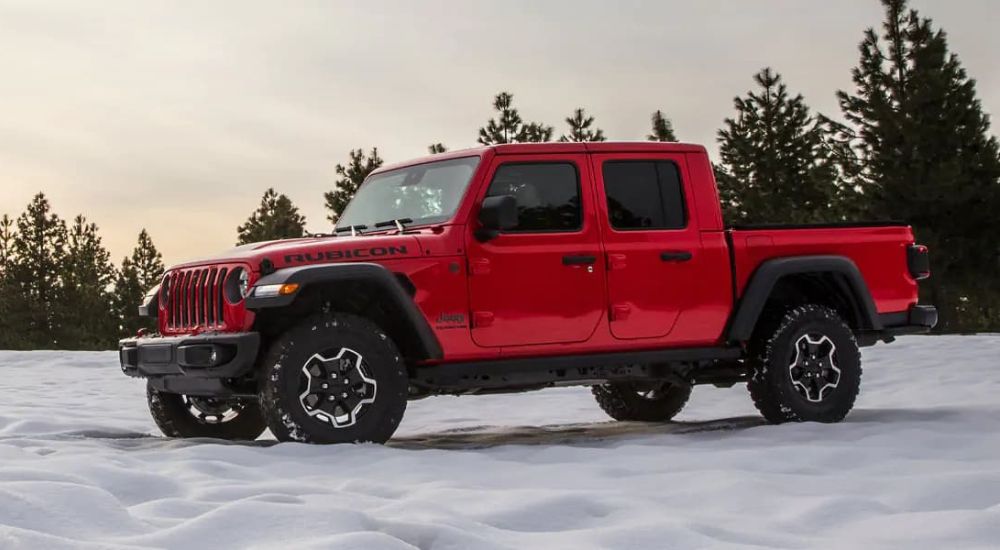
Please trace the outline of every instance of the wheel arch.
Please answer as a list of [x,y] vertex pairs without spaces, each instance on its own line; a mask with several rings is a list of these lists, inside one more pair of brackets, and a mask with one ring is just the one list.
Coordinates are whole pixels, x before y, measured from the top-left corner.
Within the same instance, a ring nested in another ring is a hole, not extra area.
[[750,339],[765,310],[772,305],[791,306],[807,303],[818,303],[832,307],[840,314],[856,333],[877,332],[883,328],[868,287],[860,271],[854,262],[847,257],[830,255],[818,255],[784,258],[777,258],[765,261],[754,272],[731,318],[727,331],[727,339],[731,342],[743,342]]
[[254,286],[278,284],[299,284],[299,290],[291,295],[259,297],[251,295],[246,299],[246,308],[256,311],[255,327],[266,337],[280,334],[293,323],[316,311],[330,310],[356,314],[368,318],[386,332],[407,359],[415,361],[441,359],[443,354],[440,344],[429,324],[412,299],[416,289],[405,275],[392,272],[380,264],[368,263],[339,263],[327,265],[294,267],[280,270],[262,277]]

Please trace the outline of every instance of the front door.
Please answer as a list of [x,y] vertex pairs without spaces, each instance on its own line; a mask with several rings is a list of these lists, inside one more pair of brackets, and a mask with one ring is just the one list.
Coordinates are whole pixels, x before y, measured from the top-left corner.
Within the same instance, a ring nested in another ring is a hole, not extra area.
[[635,155],[593,155],[593,165],[599,181],[598,194],[602,202],[599,208],[607,258],[610,327],[613,336],[620,339],[665,338],[672,332],[680,314],[698,294],[697,290],[701,248],[699,231],[690,219],[685,199],[689,193],[685,157],[681,154]]
[[477,345],[488,347],[581,342],[591,337],[603,314],[606,302],[604,271],[593,199],[591,174],[586,154],[496,156],[491,167],[488,188],[480,191],[479,202],[487,196],[511,195],[517,200],[518,225],[485,242],[477,241],[473,234],[477,224],[470,224],[468,240],[469,281],[473,339]]

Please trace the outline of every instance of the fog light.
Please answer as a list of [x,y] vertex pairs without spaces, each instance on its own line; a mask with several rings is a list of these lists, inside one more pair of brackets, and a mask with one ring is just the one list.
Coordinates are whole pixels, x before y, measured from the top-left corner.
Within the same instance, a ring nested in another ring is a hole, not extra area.
[[231,360],[236,351],[229,346],[225,346],[209,344],[202,344],[200,345],[185,345],[177,348],[178,362],[182,367],[213,367]]

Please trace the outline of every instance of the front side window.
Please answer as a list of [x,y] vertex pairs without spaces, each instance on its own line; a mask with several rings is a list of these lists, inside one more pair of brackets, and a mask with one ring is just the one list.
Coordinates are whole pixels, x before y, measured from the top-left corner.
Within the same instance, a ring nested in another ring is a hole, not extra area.
[[660,229],[680,229],[686,227],[686,212],[680,176],[676,163],[667,161],[611,161],[603,164],[603,176],[610,224],[614,229],[625,230]]
[[444,222],[451,218],[461,201],[481,158],[477,156],[428,163],[398,169],[372,175],[363,183],[338,220],[337,226],[364,225],[371,229],[379,222],[411,218],[410,225],[414,225]]
[[487,192],[487,197],[509,195],[515,198],[518,210],[518,226],[508,231],[521,232],[540,232],[575,231],[581,229],[582,221],[579,177],[575,165],[568,163],[509,163],[498,167]]

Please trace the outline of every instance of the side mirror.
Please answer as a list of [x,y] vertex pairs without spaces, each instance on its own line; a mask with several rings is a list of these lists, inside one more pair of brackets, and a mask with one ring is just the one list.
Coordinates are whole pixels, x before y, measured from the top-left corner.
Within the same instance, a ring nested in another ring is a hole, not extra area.
[[500,231],[516,227],[518,222],[518,213],[516,199],[509,195],[503,195],[484,198],[478,217],[481,227],[476,232],[477,239],[484,242],[497,237]]

